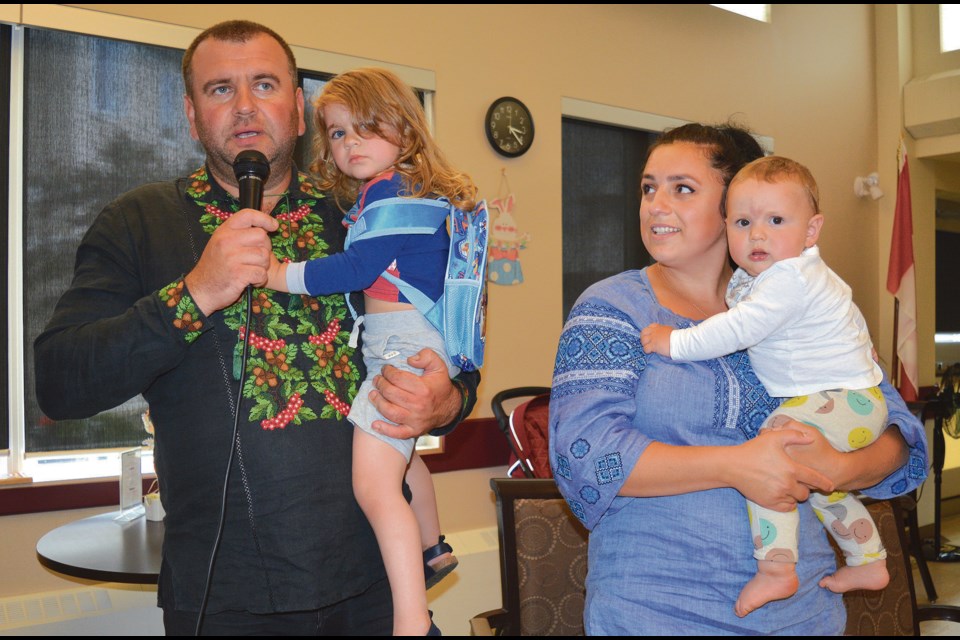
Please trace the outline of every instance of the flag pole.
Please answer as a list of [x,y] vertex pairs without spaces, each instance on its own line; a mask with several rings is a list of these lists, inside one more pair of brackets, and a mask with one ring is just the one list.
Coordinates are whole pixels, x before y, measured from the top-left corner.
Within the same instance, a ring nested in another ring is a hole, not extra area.
[[893,346],[892,355],[891,378],[891,383],[895,389],[900,389],[900,366],[898,350],[899,299],[894,297],[893,333]]
[[[898,340],[899,316],[899,297],[894,295],[893,335],[891,383],[898,391],[900,388],[900,365]],[[898,191],[899,189],[899,176],[902,165],[903,137],[901,133],[897,149],[897,161]]]

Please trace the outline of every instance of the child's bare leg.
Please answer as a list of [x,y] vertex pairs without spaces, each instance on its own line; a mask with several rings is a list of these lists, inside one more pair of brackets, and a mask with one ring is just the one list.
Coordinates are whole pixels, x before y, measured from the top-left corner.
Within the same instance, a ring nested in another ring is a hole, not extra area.
[[393,635],[425,635],[431,624],[427,603],[419,528],[413,511],[402,494],[402,482],[406,467],[405,457],[388,444],[355,427],[353,451],[353,485],[356,498],[375,533],[383,559],[391,589],[394,611]]
[[799,582],[796,572],[796,564],[792,562],[779,562],[768,560],[757,560],[758,568],[757,574],[742,589],[735,604],[735,612],[737,616],[742,617],[769,602],[787,598],[795,594],[799,586]]
[[825,577],[819,582],[819,586],[830,590],[836,593],[843,593],[857,589],[880,590],[887,586],[890,577],[886,565],[885,558],[884,559],[857,566],[845,566],[839,569],[832,575]]
[[411,506],[420,528],[422,550],[425,551],[439,545],[439,549],[431,551],[431,554],[424,554],[424,559],[432,571],[426,571],[429,576],[426,583],[428,590],[456,568],[458,562],[452,552],[443,550],[450,548],[442,539],[435,493],[431,475],[421,458],[414,452],[407,470],[406,478],[412,494]]
[[436,544],[441,533],[435,491],[430,472],[418,454],[414,451],[407,470],[406,479],[412,494],[412,499],[410,504],[420,528],[421,542],[422,548],[425,549]]

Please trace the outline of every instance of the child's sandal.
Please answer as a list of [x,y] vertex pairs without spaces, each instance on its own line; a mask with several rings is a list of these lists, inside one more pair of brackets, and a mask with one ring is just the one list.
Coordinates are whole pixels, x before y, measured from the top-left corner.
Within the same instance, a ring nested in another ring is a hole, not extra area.
[[[434,586],[441,580],[452,572],[458,565],[458,560],[452,554],[453,550],[451,546],[445,542],[445,537],[441,535],[437,544],[423,551],[426,590]],[[451,554],[447,557],[432,564],[430,563],[445,554]]]

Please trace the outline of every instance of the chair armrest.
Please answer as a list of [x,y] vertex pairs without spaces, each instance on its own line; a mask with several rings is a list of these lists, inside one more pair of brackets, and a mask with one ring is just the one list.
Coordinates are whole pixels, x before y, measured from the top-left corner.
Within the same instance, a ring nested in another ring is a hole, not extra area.
[[491,636],[502,635],[503,628],[507,617],[507,612],[503,609],[497,609],[478,614],[470,619],[470,636]]

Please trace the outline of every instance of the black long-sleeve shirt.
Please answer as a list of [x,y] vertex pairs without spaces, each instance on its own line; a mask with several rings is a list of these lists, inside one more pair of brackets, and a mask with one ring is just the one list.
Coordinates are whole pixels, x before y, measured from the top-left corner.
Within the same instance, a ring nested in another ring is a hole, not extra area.
[[[78,248],[74,279],[35,345],[37,394],[41,410],[54,419],[88,417],[141,393],[148,402],[155,427],[155,462],[165,512],[164,571],[168,573],[179,610],[198,610],[216,532],[223,484],[232,438],[246,310],[245,299],[207,318],[195,307],[182,277],[194,267],[213,230],[239,206],[202,168],[187,179],[145,185],[118,198],[102,211]],[[220,543],[207,612],[229,609],[259,612],[310,610],[359,594],[385,575],[374,534],[353,497],[350,468],[353,428],[341,412],[351,402],[364,375],[361,353],[346,344],[353,324],[342,294],[314,298],[256,289],[253,293],[250,354],[244,379],[237,445],[229,486],[226,526]],[[343,250],[342,214],[296,171],[287,192],[272,212],[282,223],[272,240],[277,257],[304,260]],[[467,398],[461,418],[472,408],[480,375],[460,374]]]

